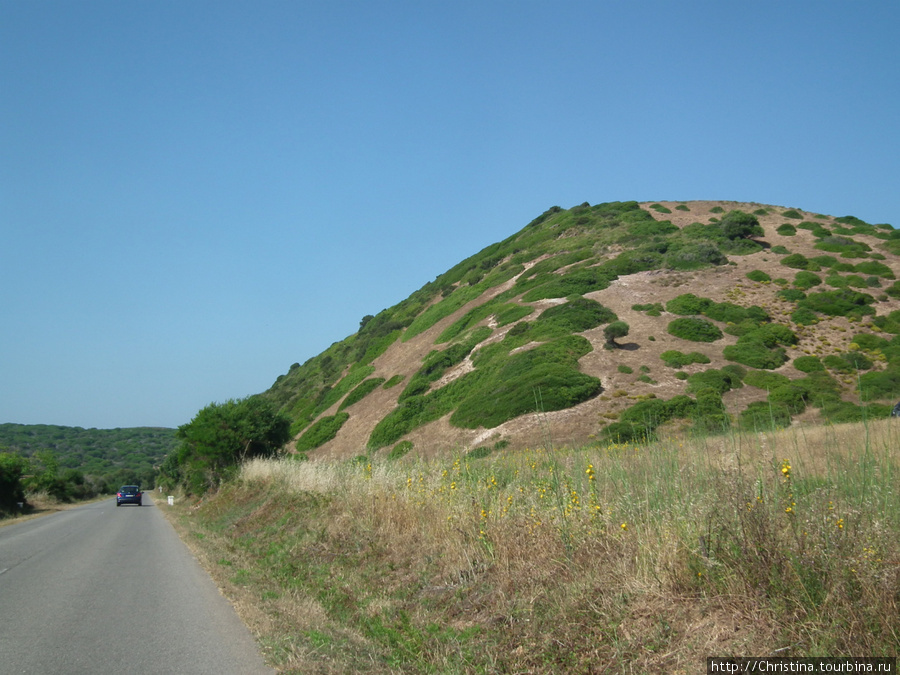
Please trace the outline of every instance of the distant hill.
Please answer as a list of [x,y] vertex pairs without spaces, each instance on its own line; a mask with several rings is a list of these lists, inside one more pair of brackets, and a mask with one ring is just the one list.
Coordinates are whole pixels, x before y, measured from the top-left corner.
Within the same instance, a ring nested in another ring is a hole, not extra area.
[[27,425],[6,423],[0,425],[0,450],[16,451],[28,458],[42,451],[53,451],[61,469],[74,469],[93,479],[94,484],[108,483],[111,490],[120,484],[137,483],[147,486],[152,485],[156,470],[164,458],[176,445],[175,430],[166,428],[85,429],[80,427],[72,427],[48,425]]
[[528,447],[546,443],[577,445],[609,440],[626,441],[660,433],[713,432],[735,426],[747,429],[887,416],[900,390],[900,233],[889,225],[753,203],[698,201],[648,203],[622,202],[549,209],[513,235],[464,260],[393,307],[361,319],[359,331],[283,375],[262,395],[274,401],[293,421],[296,451],[326,458],[373,453],[433,453],[452,448]]

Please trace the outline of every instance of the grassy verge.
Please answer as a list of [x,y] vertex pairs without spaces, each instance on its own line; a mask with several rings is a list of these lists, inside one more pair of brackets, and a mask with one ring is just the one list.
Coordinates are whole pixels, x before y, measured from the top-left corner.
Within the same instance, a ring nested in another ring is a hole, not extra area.
[[900,495],[897,491],[896,427],[888,420],[875,423],[632,445],[494,454],[474,460],[459,452],[441,459],[334,463],[269,461],[246,464],[239,480],[198,504],[182,503],[170,515],[259,636],[271,662],[285,673],[420,673],[699,672],[710,655],[891,656],[900,651]]

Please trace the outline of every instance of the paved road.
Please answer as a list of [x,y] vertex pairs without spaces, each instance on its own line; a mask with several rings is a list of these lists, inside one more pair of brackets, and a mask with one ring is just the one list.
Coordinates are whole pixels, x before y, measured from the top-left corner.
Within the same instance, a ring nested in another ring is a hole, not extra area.
[[0,528],[0,675],[27,674],[69,675],[150,672],[156,675],[246,675],[275,672],[265,666],[250,633],[156,507],[146,500],[144,506],[116,506],[113,499]]

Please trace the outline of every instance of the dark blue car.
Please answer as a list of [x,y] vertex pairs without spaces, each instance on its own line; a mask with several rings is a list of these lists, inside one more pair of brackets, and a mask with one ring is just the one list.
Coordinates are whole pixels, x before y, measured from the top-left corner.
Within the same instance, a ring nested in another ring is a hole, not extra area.
[[117,506],[121,506],[123,504],[135,504],[141,507],[142,503],[142,493],[140,490],[139,486],[131,485],[127,485],[121,487],[117,493]]

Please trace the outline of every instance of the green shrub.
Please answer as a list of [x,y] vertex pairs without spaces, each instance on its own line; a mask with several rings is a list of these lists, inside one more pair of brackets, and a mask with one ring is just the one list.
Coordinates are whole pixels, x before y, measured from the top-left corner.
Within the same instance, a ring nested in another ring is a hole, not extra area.
[[811,310],[801,307],[794,311],[791,315],[791,320],[798,325],[809,326],[814,325],[819,322],[819,318],[817,314]]
[[871,249],[868,245],[863,242],[858,242],[852,239],[841,236],[830,235],[824,237],[814,245],[816,249],[844,254],[851,253],[857,254],[870,251]]
[[405,379],[405,375],[399,374],[393,376],[386,381],[383,385],[383,389],[389,389],[395,386],[401,382]]
[[752,281],[759,282],[767,282],[771,281],[770,275],[766,273],[761,270],[753,270],[747,273],[746,277]]
[[808,221],[802,221],[797,227],[811,232],[815,237],[820,238],[829,237],[832,233],[820,223]]
[[589,292],[606,289],[616,277],[600,267],[577,269],[562,275],[551,275],[539,285],[524,294],[522,298],[523,302],[532,302],[543,299],[567,297],[575,295],[583,295]]
[[825,370],[824,366],[819,358],[814,356],[802,356],[794,359],[793,364],[796,369],[804,373],[821,372]]
[[877,276],[886,279],[895,279],[895,276],[892,270],[886,265],[877,261],[871,260],[869,261],[865,261],[855,265],[855,271],[860,272],[858,273]]
[[663,259],[663,263],[668,269],[679,270],[690,270],[701,269],[706,267],[726,264],[728,260],[715,244],[706,241],[686,242],[670,246]]
[[714,392],[710,390],[704,390],[696,395],[696,404],[692,411],[691,419],[695,430],[702,433],[722,433],[730,427],[730,420],[720,394]]
[[667,367],[678,369],[695,363],[704,364],[710,363],[709,357],[697,352],[693,352],[686,354],[676,350],[669,350],[662,353],[660,357]]
[[860,398],[864,401],[870,401],[882,399],[896,400],[900,394],[900,368],[896,365],[892,364],[883,371],[874,371],[862,374],[859,378],[859,388]]
[[785,223],[781,225],[776,229],[777,233],[783,236],[795,236],[797,230],[795,226],[789,223]]
[[889,344],[888,340],[882,337],[869,333],[858,333],[853,336],[852,341],[854,343],[862,350],[871,351],[880,350],[886,348]]
[[768,398],[774,407],[778,407],[786,409],[792,415],[800,414],[806,410],[805,390],[801,387],[796,386],[792,384],[783,384],[770,391]]
[[802,219],[803,215],[794,209],[790,209],[786,211],[784,211],[781,215],[784,217],[792,219]]
[[324,417],[315,422],[296,442],[296,449],[300,452],[306,452],[314,449],[335,438],[340,429],[349,417],[349,413],[341,412],[335,415]]
[[698,394],[706,390],[712,391],[720,396],[728,391],[732,389],[741,388],[742,382],[731,373],[723,370],[710,369],[690,375],[687,379],[687,392]]
[[666,311],[674,314],[683,315],[698,315],[703,313],[714,302],[706,298],[701,298],[691,293],[687,293],[676,297],[666,303]]
[[780,290],[776,294],[776,298],[790,302],[798,302],[806,297],[806,294],[801,290],[794,288],[785,288]]
[[781,345],[789,345],[796,344],[798,338],[788,327],[780,324],[762,324],[753,330],[746,333],[739,338],[737,344],[726,346],[723,350],[723,355],[726,359],[734,361],[750,367],[771,370],[779,367],[787,361],[787,355]]
[[868,370],[872,368],[874,364],[865,354],[859,351],[851,351],[840,354],[840,356],[848,365],[851,369],[857,371]]
[[820,255],[809,259],[816,264],[821,268],[832,268],[839,264],[837,259],[833,256],[827,255]]
[[723,235],[730,240],[743,239],[756,236],[763,236],[764,232],[756,217],[739,210],[733,210],[728,213],[721,219],[720,224]]
[[650,208],[660,213],[667,214],[673,213],[670,209],[658,203],[654,203],[648,208]]
[[812,272],[802,270],[795,275],[794,284],[795,287],[801,290],[807,290],[822,283],[822,281],[820,277]]
[[741,412],[738,425],[743,429],[749,431],[758,431],[788,427],[791,422],[791,415],[787,409],[774,406],[769,401],[757,401],[749,404],[746,409]]
[[634,372],[632,368],[628,366],[623,364],[619,364],[617,368],[618,372],[625,374],[631,374]]
[[801,254],[795,253],[787,256],[780,261],[780,264],[791,268],[804,270],[817,271],[819,270],[819,266]]
[[848,279],[840,275],[835,273],[831,273],[826,277],[825,282],[828,285],[834,288],[849,288],[849,283]]
[[667,401],[660,399],[649,399],[636,403],[622,412],[618,422],[608,425],[603,432],[606,437],[619,443],[648,441],[655,438],[655,432],[658,427],[672,419],[681,419],[691,417],[697,402],[687,396],[679,395]]
[[775,254],[782,255],[787,255],[791,253],[785,246],[781,245],[777,245],[772,247],[771,247],[770,251]]
[[770,391],[780,386],[786,385],[790,383],[790,379],[783,375],[767,371],[753,370],[747,373],[743,380],[745,384],[761,389]]
[[387,457],[390,460],[396,460],[401,458],[407,454],[413,449],[414,445],[410,440],[405,440],[398,443],[392,448]]
[[724,208],[720,206],[716,205],[718,206],[715,206],[710,209],[710,213],[724,213]]
[[660,316],[664,308],[661,303],[648,303],[646,304],[638,304],[632,305],[632,310],[645,312],[649,316]]
[[854,372],[854,369],[846,360],[835,354],[825,356],[822,360],[824,365],[828,368],[834,371],[845,374],[849,374]]
[[571,299],[565,303],[553,306],[543,311],[534,323],[532,338],[536,339],[582,332],[601,325],[616,321],[617,317],[615,313],[596,301],[581,297]]
[[680,204],[675,207],[676,210],[683,211],[690,211],[689,207],[684,204]]
[[726,359],[734,361],[753,368],[768,369],[774,369],[779,367],[787,361],[786,353],[781,347],[771,348],[757,340],[748,340],[743,342],[739,340],[737,344],[726,346],[723,350],[723,355]]
[[515,322],[533,313],[534,308],[526,305],[516,304],[506,304],[496,310],[495,316],[498,326],[504,326]]
[[860,318],[867,315],[875,314],[875,310],[868,306],[876,300],[870,295],[846,289],[839,289],[832,291],[824,291],[810,294],[798,303],[798,308],[804,308],[814,312],[831,316],[840,316]]
[[385,378],[372,378],[365,380],[350,392],[341,403],[338,410],[342,410],[361,400],[378,387],[384,384]]
[[710,322],[703,319],[691,317],[686,317],[673,320],[668,325],[667,330],[671,335],[687,340],[702,342],[713,342],[723,337],[722,331]]
[[453,425],[465,428],[493,427],[527,412],[560,410],[571,407],[598,394],[601,389],[600,379],[581,373],[578,369],[578,359],[592,350],[591,343],[581,336],[566,336],[524,351],[501,358],[499,350],[503,344],[476,360],[476,371],[464,377],[470,381],[477,381],[478,386],[467,393],[450,419]]

